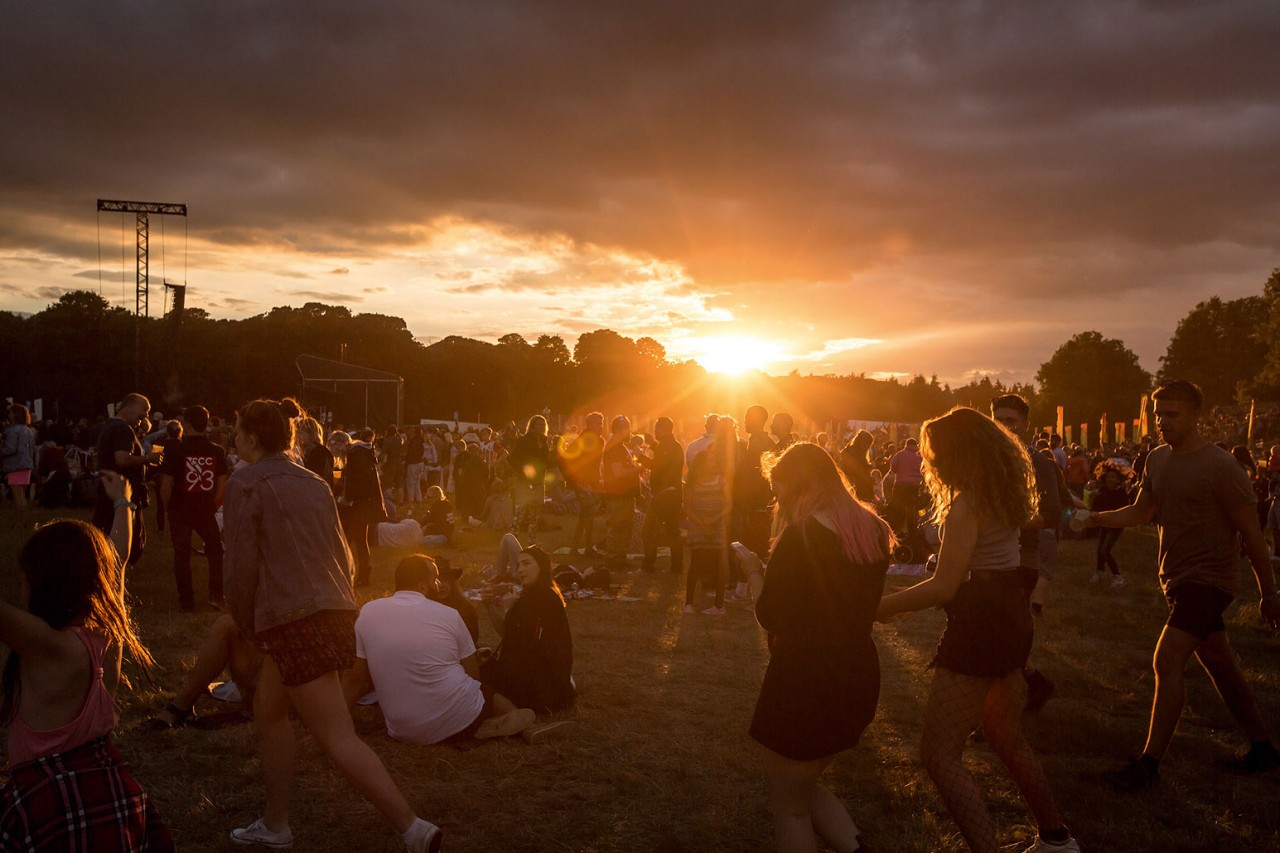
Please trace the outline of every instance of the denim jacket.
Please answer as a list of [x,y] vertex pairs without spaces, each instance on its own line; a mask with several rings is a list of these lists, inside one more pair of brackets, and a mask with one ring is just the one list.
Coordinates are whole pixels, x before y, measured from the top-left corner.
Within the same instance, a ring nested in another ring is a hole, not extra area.
[[31,427],[21,424],[14,423],[9,425],[4,431],[3,438],[3,459],[0,468],[4,473],[26,470],[35,468],[35,432]]
[[281,454],[271,454],[236,472],[229,480],[224,502],[225,592],[229,611],[242,632],[255,636],[269,629],[297,621],[323,610],[356,610],[352,584],[352,560],[341,529],[332,493],[321,478]]

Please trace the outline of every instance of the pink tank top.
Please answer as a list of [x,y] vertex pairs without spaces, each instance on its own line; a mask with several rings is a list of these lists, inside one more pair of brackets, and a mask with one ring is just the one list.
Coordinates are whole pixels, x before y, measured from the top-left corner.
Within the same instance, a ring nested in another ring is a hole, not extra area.
[[111,732],[119,719],[119,709],[103,682],[102,656],[106,645],[105,639],[81,627],[73,627],[72,630],[84,644],[90,656],[91,682],[80,712],[76,718],[62,726],[49,730],[32,729],[18,714],[11,722],[9,734],[9,759],[12,767],[47,756],[68,751]]

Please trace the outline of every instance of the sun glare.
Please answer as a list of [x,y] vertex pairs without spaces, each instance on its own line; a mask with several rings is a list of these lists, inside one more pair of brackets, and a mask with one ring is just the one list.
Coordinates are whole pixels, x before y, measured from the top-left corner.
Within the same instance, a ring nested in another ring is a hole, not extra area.
[[689,350],[692,357],[709,372],[733,376],[737,376],[749,371],[762,369],[780,359],[784,349],[776,343],[748,336],[732,335],[700,338],[689,342]]

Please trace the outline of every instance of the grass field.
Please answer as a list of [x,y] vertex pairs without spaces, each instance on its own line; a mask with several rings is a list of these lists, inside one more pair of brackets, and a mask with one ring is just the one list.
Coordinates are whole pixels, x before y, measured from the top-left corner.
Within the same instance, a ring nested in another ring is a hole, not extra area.
[[[634,602],[571,601],[579,702],[561,717],[573,721],[564,737],[535,747],[515,739],[465,749],[398,744],[387,739],[375,710],[361,709],[356,722],[419,813],[445,827],[447,851],[741,851],[767,849],[773,843],[762,782],[760,749],[745,734],[767,657],[763,635],[748,609],[731,607],[725,618],[682,615],[684,577],[639,574],[622,578]],[[1242,750],[1244,742],[1202,671],[1189,677],[1187,709],[1156,792],[1125,796],[1112,793],[1097,777],[1141,747],[1152,688],[1149,656],[1165,614],[1153,574],[1154,536],[1144,530],[1126,532],[1116,551],[1130,584],[1119,590],[1090,585],[1093,541],[1066,541],[1045,619],[1039,624],[1035,661],[1059,686],[1053,701],[1028,723],[1029,736],[1043,759],[1066,819],[1086,851],[1280,851],[1280,773],[1254,779],[1231,776],[1221,765]],[[182,851],[230,850],[226,832],[259,816],[262,794],[251,726],[144,734],[137,726],[172,695],[215,614],[183,615],[175,604],[167,538],[151,529],[151,543],[129,580],[143,637],[164,669],[156,681],[120,698],[124,713],[115,740],[173,828]],[[930,611],[875,630],[884,674],[879,713],[860,746],[838,758],[825,780],[847,804],[867,842],[880,851],[963,850],[957,831],[915,758],[932,649],[943,627],[942,613]],[[299,851],[390,851],[402,849],[393,833],[302,736],[292,821]],[[1248,576],[1243,597],[1228,612],[1230,634],[1269,723],[1280,726],[1280,641],[1256,625],[1256,589]],[[979,743],[969,756],[1009,850],[1027,847],[1036,831],[994,756]],[[53,513],[19,515],[0,507],[1,593],[17,600],[16,552],[27,531]],[[467,532],[466,548],[441,552],[465,568],[464,586],[478,584],[478,567],[494,558],[496,536]],[[407,552],[375,549],[372,597],[388,594],[394,563]],[[549,546],[561,545],[563,533],[543,537]],[[205,565],[196,558],[197,590]],[[490,625],[481,640],[496,641]]]

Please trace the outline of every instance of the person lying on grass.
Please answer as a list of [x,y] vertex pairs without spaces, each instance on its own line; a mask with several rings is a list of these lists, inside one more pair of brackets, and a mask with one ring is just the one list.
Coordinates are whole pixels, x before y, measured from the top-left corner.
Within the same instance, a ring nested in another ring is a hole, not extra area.
[[388,733],[393,739],[423,744],[446,744],[529,733],[537,717],[533,710],[519,708],[509,699],[480,682],[475,646],[459,612],[437,600],[440,588],[438,566],[429,556],[419,554],[403,558],[395,570],[395,594],[365,603],[355,625],[357,647],[355,664],[343,674],[343,689],[350,708],[370,689],[376,690]]
[[[200,727],[216,727],[250,721],[253,695],[262,661],[262,654],[254,644],[243,637],[230,614],[224,613],[215,620],[191,670],[186,675],[182,687],[171,702],[167,704],[143,726],[148,730],[164,730],[191,723]],[[241,695],[243,707],[198,718],[194,716],[197,700],[208,692],[208,685],[224,671],[228,670]]]
[[134,513],[129,483],[115,471],[103,471],[101,481],[106,498],[115,505],[110,542],[98,529],[78,520],[58,520],[42,526],[24,543],[18,558],[27,605],[26,611],[0,601],[0,640],[11,650],[3,672],[0,716],[9,728],[10,777],[0,794],[0,845],[12,851],[80,850],[173,851],[174,841],[146,792],[136,783],[110,738],[120,713],[113,697],[122,679],[121,668],[124,651],[147,672],[154,662],[136,635],[125,596],[124,580]]

